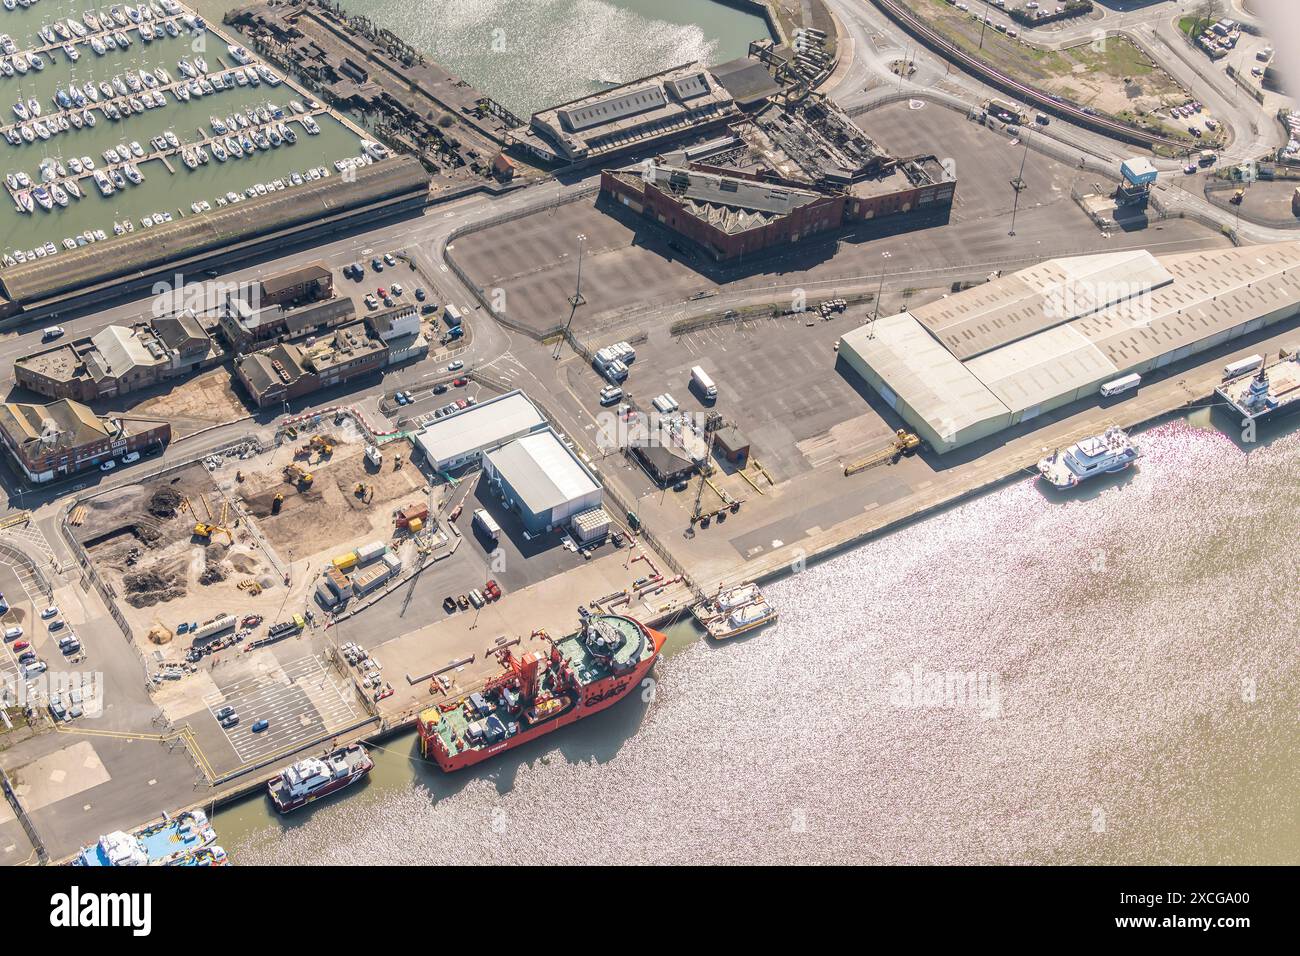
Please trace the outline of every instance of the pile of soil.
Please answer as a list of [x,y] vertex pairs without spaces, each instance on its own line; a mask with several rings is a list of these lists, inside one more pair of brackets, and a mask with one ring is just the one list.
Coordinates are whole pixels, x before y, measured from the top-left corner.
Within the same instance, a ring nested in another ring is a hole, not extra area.
[[169,487],[157,489],[149,500],[146,508],[150,515],[162,519],[169,519],[175,517],[183,497],[175,490]]
[[186,595],[186,586],[178,573],[165,573],[152,569],[125,574],[123,578],[123,587],[127,595],[126,600],[132,607],[141,608],[182,597]]

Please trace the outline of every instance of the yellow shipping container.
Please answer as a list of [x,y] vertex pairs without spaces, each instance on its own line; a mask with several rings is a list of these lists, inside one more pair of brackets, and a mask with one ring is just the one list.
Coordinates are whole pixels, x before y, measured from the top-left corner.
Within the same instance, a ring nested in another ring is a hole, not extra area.
[[355,566],[358,561],[358,557],[355,551],[351,551],[336,557],[332,561],[333,566],[341,571],[345,571]]
[[421,531],[423,524],[422,519],[418,518],[409,519],[408,526],[408,530],[413,534],[419,533]]

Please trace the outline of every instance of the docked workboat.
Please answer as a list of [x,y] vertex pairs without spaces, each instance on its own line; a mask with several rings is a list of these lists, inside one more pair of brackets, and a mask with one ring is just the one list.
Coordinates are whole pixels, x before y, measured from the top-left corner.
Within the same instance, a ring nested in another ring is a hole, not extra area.
[[1300,351],[1288,356],[1284,355],[1270,366],[1261,360],[1258,369],[1226,381],[1215,389],[1216,395],[1242,417],[1243,421],[1259,424],[1300,409]]
[[118,831],[102,836],[96,844],[83,848],[73,860],[75,866],[131,866],[190,865],[194,856],[215,842],[216,834],[202,810],[190,810],[171,817],[165,815],[161,822],[148,825],[130,833]]
[[779,614],[765,598],[757,584],[747,583],[732,588],[720,589],[716,596],[697,605],[692,610],[693,616],[711,637],[717,640],[724,640],[753,630],[775,621]]
[[373,760],[364,746],[356,744],[336,750],[321,757],[312,757],[296,762],[267,783],[268,795],[278,811],[285,813],[302,807],[321,798],[340,791],[363,779],[374,768]]
[[1038,474],[1050,485],[1059,489],[1073,488],[1085,480],[1104,474],[1112,474],[1127,470],[1140,456],[1139,450],[1124,431],[1116,426],[1111,426],[1102,434],[1086,438],[1062,451],[1058,450],[1038,462]]
[[610,706],[636,689],[651,669],[666,639],[664,635],[624,615],[585,614],[578,631],[555,641],[541,631],[532,636],[541,640],[545,648],[517,655],[507,647],[496,652],[501,670],[479,690],[422,711],[417,722],[422,754],[450,773],[547,734]]

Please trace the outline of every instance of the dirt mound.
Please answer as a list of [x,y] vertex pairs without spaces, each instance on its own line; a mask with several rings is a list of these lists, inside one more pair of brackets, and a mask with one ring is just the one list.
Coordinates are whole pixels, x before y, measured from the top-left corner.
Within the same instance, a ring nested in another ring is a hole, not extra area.
[[249,574],[253,573],[259,569],[260,563],[257,559],[250,555],[237,553],[230,556],[230,564],[237,570],[242,573]]
[[183,597],[187,591],[181,573],[174,569],[150,569],[128,573],[123,576],[123,588],[127,595],[126,600],[132,607],[141,608]]
[[150,498],[146,506],[146,510],[155,517],[163,519],[169,519],[175,517],[183,498],[175,489],[167,487],[157,489]]

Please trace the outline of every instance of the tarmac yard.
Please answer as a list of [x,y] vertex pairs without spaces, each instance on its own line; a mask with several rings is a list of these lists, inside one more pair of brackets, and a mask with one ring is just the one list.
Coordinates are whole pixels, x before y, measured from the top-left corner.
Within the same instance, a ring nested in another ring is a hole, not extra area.
[[[450,253],[481,288],[504,293],[505,315],[542,331],[566,322],[571,311],[577,248],[561,237],[586,235],[581,288],[586,302],[576,312],[572,328],[593,347],[600,346],[616,328],[637,324],[636,314],[660,308],[674,318],[707,308],[708,300],[691,301],[698,292],[766,301],[790,297],[794,288],[805,288],[810,296],[842,294],[849,287],[875,290],[874,280],[884,271],[889,287],[938,285],[957,279],[981,279],[995,268],[1012,268],[1055,256],[1147,246],[1157,253],[1214,244],[1223,240],[1204,227],[1179,218],[1110,238],[1105,237],[1071,198],[1071,192],[1109,192],[1114,186],[1092,173],[1025,148],[1021,140],[970,121],[962,115],[931,103],[914,110],[904,101],[857,116],[857,122],[893,155],[932,154],[950,163],[958,182],[953,208],[924,217],[893,216],[864,223],[739,263],[715,264],[687,242],[615,204],[588,198],[461,237]],[[1023,178],[1018,200],[1011,181]],[[1046,135],[1034,129],[1021,135]]]

